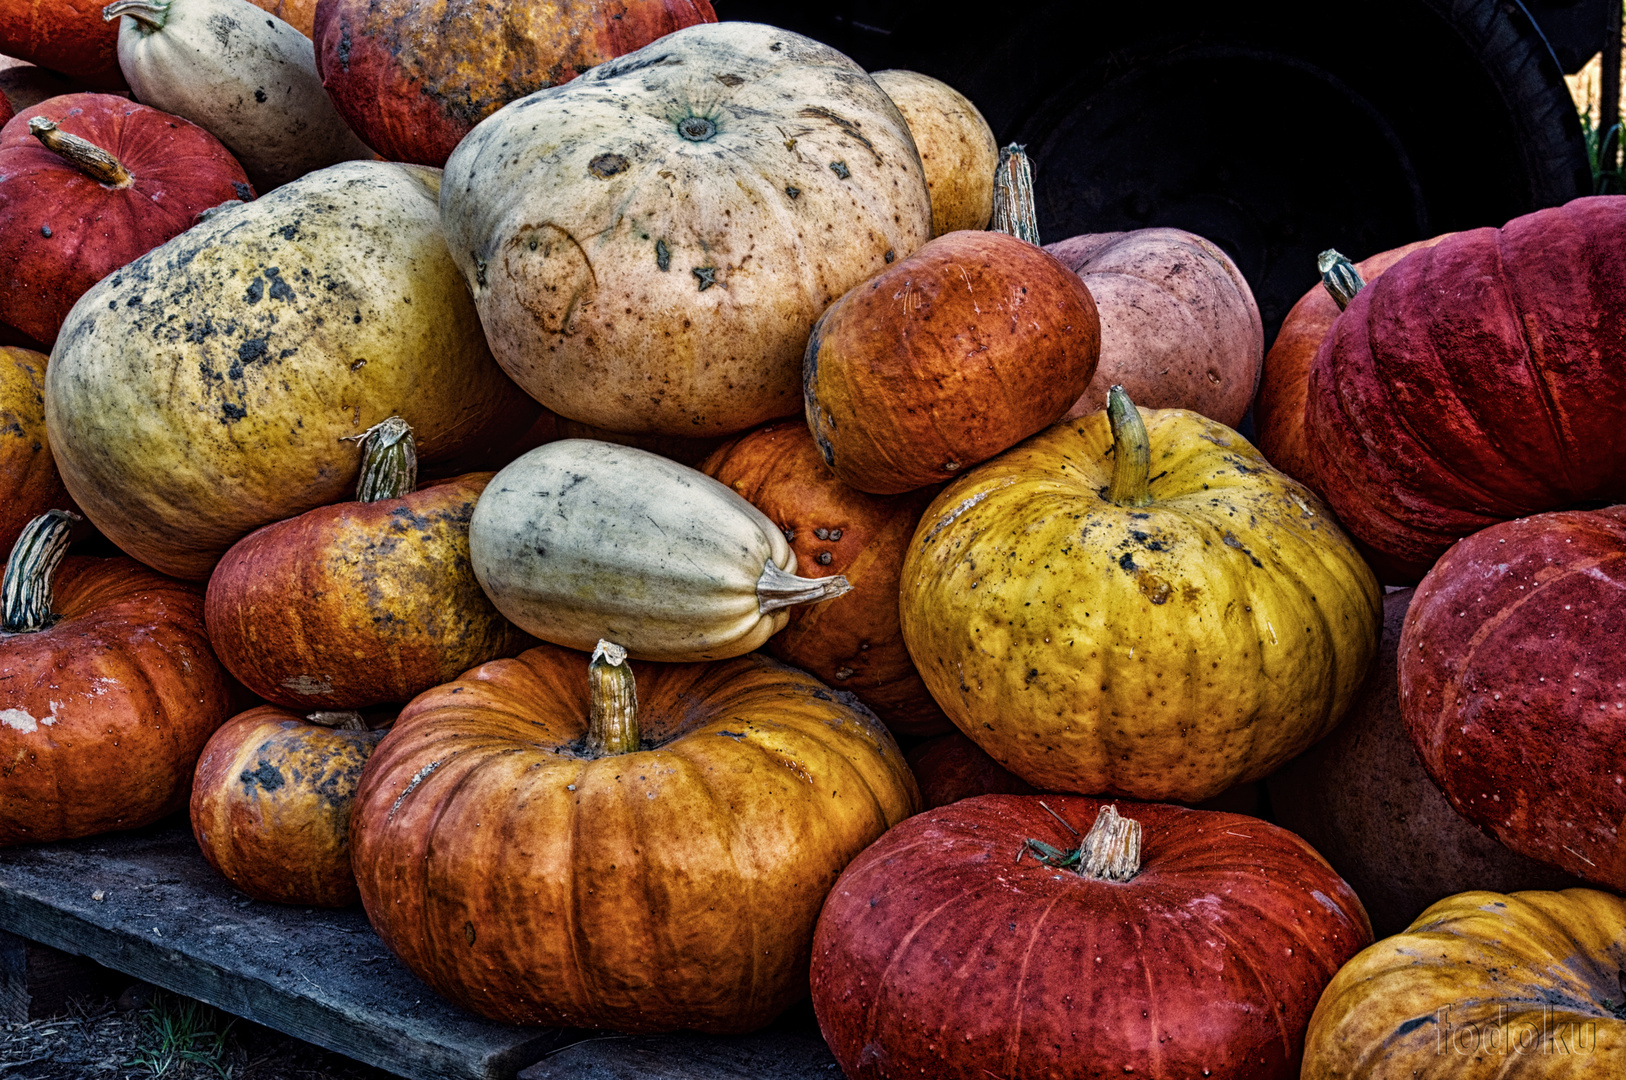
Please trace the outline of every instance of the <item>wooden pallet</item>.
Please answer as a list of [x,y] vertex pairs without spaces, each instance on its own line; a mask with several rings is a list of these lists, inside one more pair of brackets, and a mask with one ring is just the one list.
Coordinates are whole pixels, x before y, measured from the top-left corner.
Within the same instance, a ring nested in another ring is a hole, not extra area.
[[[675,1080],[833,1080],[841,1075],[805,1009],[796,1010],[767,1031],[735,1039],[689,1035],[637,1039],[582,1031],[520,1028],[488,1022],[438,998],[387,951],[358,908],[341,911],[293,908],[253,901],[233,888],[203,861],[183,816],[144,830],[77,841],[0,850],[0,932],[0,969],[0,1005],[30,1009],[30,978],[38,985],[75,970],[76,956],[413,1080],[619,1080],[638,1076]],[[19,938],[55,949],[21,948]]]

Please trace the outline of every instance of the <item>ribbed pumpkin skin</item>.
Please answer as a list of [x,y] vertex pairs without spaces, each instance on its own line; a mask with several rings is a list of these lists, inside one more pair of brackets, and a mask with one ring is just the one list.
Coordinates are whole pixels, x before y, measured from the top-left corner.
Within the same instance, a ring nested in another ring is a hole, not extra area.
[[899,603],[903,636],[929,690],[957,726],[999,763],[1038,788],[1195,802],[1269,773],[1332,729],[1354,698],[1376,649],[1382,617],[1379,585],[1314,493],[1274,470],[1237,433],[1184,410],[1141,411],[1151,443],[1151,505],[1137,509],[1108,503],[1113,441],[1106,412],[1056,425],[944,489],[922,517],[904,566]]
[[1094,374],[1102,343],[1095,303],[1078,277],[1043,249],[1000,232],[960,231],[939,238],[842,296],[815,324],[804,355],[804,408],[807,422],[828,465],[841,481],[866,492],[893,494],[947,481],[1062,418]]
[[919,785],[924,804],[929,810],[977,796],[995,794],[1027,795],[1036,793],[1033,787],[1003,768],[967,737],[957,731],[950,734],[927,740],[911,748],[905,755]]
[[586,655],[546,645],[516,658],[488,664],[411,702],[368,763],[352,820],[352,857],[369,919],[391,950],[438,992],[477,1013],[504,1022],[655,1032],[684,1028],[733,1033],[758,1028],[805,993],[809,950],[818,909],[842,868],[876,837],[918,808],[918,792],[897,747],[877,720],[844,704],[813,678],[755,654],[710,664],[633,664],[645,750],[593,760],[578,756],[589,709]]
[[1096,881],[1019,856],[1028,838],[1071,850],[1079,841],[1040,805],[1040,799],[1081,833],[1087,831],[1103,803],[1076,796],[989,796],[966,800],[910,818],[860,855],[836,883],[819,921],[811,981],[821,1031],[850,1080],[929,1076],[940,1080],[1141,1077],[1151,1080],[1286,1080],[1297,1077],[1304,1031],[1321,991],[1341,965],[1372,940],[1364,913],[1352,890],[1298,837],[1255,818],[1152,804],[1119,804],[1119,812],[1142,823],[1142,870],[1127,883]]
[[482,5],[461,0],[322,0],[316,4],[311,32],[323,81],[340,112],[359,136],[387,159],[441,167],[459,142],[475,125],[507,103],[544,88],[564,84],[594,66],[637,49],[680,28],[717,19],[709,0],[537,0]]
[[0,838],[0,845],[58,840],[144,826],[186,805],[188,782],[205,742],[230,714],[229,678],[208,648],[199,589],[156,574],[129,559],[68,558],[54,577],[56,624],[38,632],[0,636]]
[[1626,1074],[1626,1024],[1621,973],[1626,951],[1626,900],[1589,888],[1558,892],[1465,892],[1438,902],[1422,913],[1405,933],[1379,941],[1356,956],[1334,977],[1316,1008],[1306,1040],[1302,1080],[1609,1080]]
[[0,553],[9,553],[26,523],[50,508],[75,510],[52,459],[44,427],[44,375],[48,359],[44,354],[23,348],[0,346]]
[[261,528],[229,549],[210,578],[205,608],[212,643],[225,666],[250,690],[271,702],[297,709],[356,709],[387,702],[402,702],[485,661],[515,654],[534,642],[500,615],[475,579],[468,552],[468,524],[477,499],[493,474],[480,473],[433,484],[399,498],[335,504]]
[[1444,555],[1418,587],[1402,632],[1399,665],[1400,708],[1420,759],[1458,812],[1517,852],[1614,889],[1626,889],[1626,842],[1620,835],[1626,800],[1620,779],[1626,757],[1626,506],[1602,510],[1559,512],[1499,524],[1458,543]]
[[101,0],[0,0],[0,53],[66,75],[98,90],[117,90],[125,86],[116,53],[117,23],[103,21]]
[[904,554],[931,491],[894,498],[872,496],[841,483],[826,467],[804,423],[791,421],[768,425],[719,448],[699,468],[751,502],[785,533],[801,577],[846,576],[853,590],[824,604],[791,607],[787,626],[767,640],[765,648],[775,656],[853,694],[874,710],[895,734],[910,736],[936,735],[954,729],[925,688],[904,645],[898,621],[897,592]]
[[[54,343],[63,321],[80,296],[100,279],[197,224],[196,214],[230,200],[254,197],[243,168],[213,135],[191,122],[125,98],[104,94],[70,94],[43,102],[0,128],[0,320],[47,344]],[[103,185],[39,143],[28,127],[34,116],[55,121],[63,132],[84,138],[118,158],[134,178],[128,188],[118,189]]]
[[193,779],[189,811],[194,835],[208,863],[246,894],[264,902],[342,908],[360,902],[349,854],[349,822],[355,790],[365,762],[384,733],[323,727],[275,706],[261,706],[235,716],[213,734],[201,755]]
[[1357,295],[1321,346],[1311,369],[1305,419],[1314,471],[1331,506],[1354,535],[1396,563],[1396,585],[1415,582],[1453,541],[1504,520],[1592,501],[1626,498],[1626,399],[1617,367],[1626,342],[1626,196],[1585,198],[1515,219],[1502,228],[1461,232],[1403,259]]
[[943,236],[952,231],[986,229],[992,213],[993,177],[998,164],[998,146],[991,130],[976,105],[949,84],[914,71],[893,69],[873,72],[872,76],[904,116],[919,152],[931,200],[933,237]]

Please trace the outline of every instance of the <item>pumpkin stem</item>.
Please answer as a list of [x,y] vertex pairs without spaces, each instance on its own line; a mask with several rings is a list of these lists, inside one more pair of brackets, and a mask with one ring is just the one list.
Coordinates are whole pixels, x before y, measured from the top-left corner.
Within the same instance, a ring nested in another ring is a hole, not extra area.
[[1114,469],[1107,495],[1107,500],[1118,506],[1147,506],[1153,501],[1149,491],[1150,447],[1149,438],[1143,419],[1121,385],[1114,385],[1109,389],[1107,411],[1113,439]]
[[1024,145],[1013,143],[1001,149],[993,186],[993,210],[988,231],[1000,231],[1036,245],[1040,245],[1031,167]]
[[353,438],[360,443],[364,453],[357,488],[357,502],[371,502],[401,497],[415,490],[417,480],[417,460],[415,443],[410,426],[400,417],[392,416]]
[[78,515],[64,510],[49,510],[26,524],[12,548],[0,587],[0,633],[28,633],[43,630],[57,620],[51,609],[53,602],[52,579],[67,550],[73,524],[83,519]]
[[783,608],[804,603],[814,603],[842,596],[853,588],[846,578],[840,575],[814,579],[801,577],[786,571],[775,564],[770,557],[765,563],[763,571],[757,582],[760,615]]
[[589,756],[596,758],[634,752],[639,749],[641,734],[637,717],[636,683],[624,647],[601,638],[592,655],[589,670],[591,701],[586,747]]
[[1322,284],[1335,301],[1341,311],[1347,308],[1348,304],[1365,285],[1364,279],[1351,261],[1335,249],[1328,249],[1318,255],[1317,265],[1322,277]]
[[364,731],[369,729],[361,713],[351,710],[339,711],[315,711],[306,716],[307,721],[321,726],[343,730],[351,730]]
[[29,130],[46,148],[64,159],[95,181],[111,188],[122,189],[131,186],[133,178],[118,159],[108,152],[85,139],[60,130],[55,122],[41,116],[35,116],[29,120]]
[[103,8],[103,21],[113,21],[124,15],[130,15],[148,33],[164,30],[168,18],[170,3],[166,0],[116,0]]
[[1078,849],[1066,852],[1034,839],[1025,840],[1023,851],[1033,851],[1036,859],[1048,866],[1072,870],[1080,876],[1101,881],[1127,882],[1136,876],[1140,869],[1140,847],[1142,828],[1140,822],[1120,816],[1115,806],[1110,804],[1101,810],[1092,828],[1082,839]]

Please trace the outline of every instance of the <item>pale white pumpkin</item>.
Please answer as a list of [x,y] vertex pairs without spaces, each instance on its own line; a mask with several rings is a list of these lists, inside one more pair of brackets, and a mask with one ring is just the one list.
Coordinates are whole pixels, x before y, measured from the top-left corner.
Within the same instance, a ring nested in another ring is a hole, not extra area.
[[921,73],[902,69],[889,69],[872,73],[873,78],[896,104],[908,124],[920,155],[931,199],[934,237],[953,231],[986,229],[992,213],[994,176],[999,157],[996,139],[985,118],[970,100],[949,84]]
[[104,18],[121,18],[117,45],[120,67],[137,101],[189,119],[217,137],[239,160],[260,194],[312,171],[345,161],[372,159],[375,155],[339,117],[318,75],[312,41],[294,27],[245,0],[118,0],[104,8]]
[[728,22],[688,27],[560,85],[515,101],[478,124],[447,162],[441,206],[449,247],[468,280],[494,353],[513,379],[549,408],[567,418],[614,430],[692,436],[722,435],[801,411],[800,360],[811,326],[829,303],[931,238],[930,202],[920,161],[907,125],[889,98],[861,68],[835,50],[799,35],[760,24]]
[[501,470],[482,493],[470,521],[470,555],[475,576],[504,617],[542,640],[590,652],[601,638],[619,643],[633,658],[663,661],[716,660],[750,652],[787,624],[789,606],[838,597],[851,588],[842,576],[808,579],[795,576],[796,557],[777,525],[738,494],[705,474],[646,451],[593,440],[562,440],[533,449]]

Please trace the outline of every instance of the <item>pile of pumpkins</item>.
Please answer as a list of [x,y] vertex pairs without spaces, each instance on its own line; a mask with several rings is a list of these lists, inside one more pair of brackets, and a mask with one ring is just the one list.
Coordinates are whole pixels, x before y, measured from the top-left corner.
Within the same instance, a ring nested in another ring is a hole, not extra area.
[[[388,948],[445,998],[501,1021],[642,1032],[755,1030],[810,992],[823,1033],[848,1077],[1604,1077],[1626,1066],[1626,606],[1626,394],[1626,198],[1594,198],[1350,263],[1331,252],[1268,354],[1250,288],[1223,250],[1166,227],[1038,244],[1029,166],[952,87],[909,71],[868,74],[830,47],[772,26],[718,21],[706,0],[583,0],[452,13],[418,0],[120,0],[95,13],[61,0],[0,0],[0,47],[80,85],[21,105],[0,134],[0,541],[8,550],[0,628],[0,844],[36,843],[144,826],[186,807],[202,853],[235,887],[265,902],[363,907]],[[1258,449],[1235,431],[1252,408]]]

